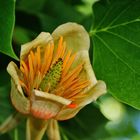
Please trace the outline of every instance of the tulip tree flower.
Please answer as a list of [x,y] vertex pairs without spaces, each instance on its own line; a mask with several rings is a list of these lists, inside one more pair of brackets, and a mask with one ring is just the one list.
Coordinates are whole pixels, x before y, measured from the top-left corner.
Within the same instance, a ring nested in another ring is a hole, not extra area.
[[[83,107],[92,102],[96,100],[101,95],[106,92],[106,86],[104,82],[96,79],[92,67],[90,63],[88,51],[90,46],[90,41],[89,36],[85,29],[82,26],[75,23],[66,23],[56,28],[52,34],[44,32],[40,33],[37,38],[32,41],[21,46],[20,61],[20,69],[14,62],[10,62],[7,68],[7,70],[11,77],[11,100],[13,105],[17,111],[27,117],[26,130],[26,140],[41,140],[46,130],[49,140],[60,140],[59,130],[58,126],[57,121],[66,120],[71,118],[75,116]],[[0,128],[0,132],[5,132],[13,127],[9,124],[11,123],[15,126],[20,115],[18,114],[7,119]]]

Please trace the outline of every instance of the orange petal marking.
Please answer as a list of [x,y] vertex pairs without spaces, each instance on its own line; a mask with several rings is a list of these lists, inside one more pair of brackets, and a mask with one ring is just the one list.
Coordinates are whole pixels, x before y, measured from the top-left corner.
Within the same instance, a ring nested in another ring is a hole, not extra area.
[[76,108],[77,106],[77,104],[74,104],[72,103],[67,106],[69,108]]

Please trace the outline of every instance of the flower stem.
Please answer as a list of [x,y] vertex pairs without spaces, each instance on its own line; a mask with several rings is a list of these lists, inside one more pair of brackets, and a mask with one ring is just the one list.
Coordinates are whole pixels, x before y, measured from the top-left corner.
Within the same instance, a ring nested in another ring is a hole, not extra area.
[[31,117],[30,116],[27,120],[26,127],[26,140],[41,140],[44,134],[47,127],[48,121],[35,118]]

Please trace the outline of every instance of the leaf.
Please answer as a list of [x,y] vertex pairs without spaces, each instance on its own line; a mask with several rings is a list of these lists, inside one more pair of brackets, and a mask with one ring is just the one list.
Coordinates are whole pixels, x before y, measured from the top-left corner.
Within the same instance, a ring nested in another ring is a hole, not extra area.
[[23,28],[19,27],[15,27],[13,35],[13,41],[17,43],[18,45],[19,43],[19,46],[22,44],[26,43],[30,41],[30,38],[28,34],[28,30],[26,30]]
[[140,96],[140,1],[138,0],[110,0],[102,0],[93,5],[94,16],[93,25],[92,29],[90,33],[91,35],[94,48],[93,53],[93,66],[98,79],[103,79],[107,84],[109,94],[110,93],[119,100],[136,108],[140,110],[140,100],[139,102]]
[[15,11],[15,0],[0,0],[0,52],[1,52],[12,57],[13,58],[18,59],[14,52],[12,48],[12,35],[15,19],[15,15],[14,17]]
[[32,11],[32,12],[36,11],[36,12],[40,11],[45,4],[46,0],[29,0],[31,1],[25,0],[21,0],[19,1],[18,2],[18,8],[19,8],[26,11]]
[[2,121],[3,121],[10,115],[14,112],[14,110],[10,101],[10,88],[9,83],[8,85],[0,87],[0,114],[3,114],[1,115],[0,116],[0,123],[2,123]]
[[3,134],[5,135],[0,136],[0,139],[3,140],[11,140],[8,134]]

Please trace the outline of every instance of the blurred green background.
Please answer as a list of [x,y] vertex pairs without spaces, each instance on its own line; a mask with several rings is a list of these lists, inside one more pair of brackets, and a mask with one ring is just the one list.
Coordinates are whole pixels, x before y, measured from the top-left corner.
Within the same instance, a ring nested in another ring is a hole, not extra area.
[[[112,90],[109,82],[107,81],[109,86],[109,90],[107,94],[100,98],[95,102],[89,105],[82,110],[80,112],[77,116],[70,120],[66,121],[60,122],[60,129],[62,140],[140,140],[140,111],[118,101],[118,99],[128,104],[131,100],[130,96],[128,101],[123,99],[124,97],[116,96],[117,92],[112,95],[116,95],[115,99],[111,94]],[[4,0],[0,0],[0,7],[1,11],[4,3],[5,6],[8,2],[13,3],[13,9],[15,16],[15,23],[13,32],[12,37],[12,45],[15,53],[19,58],[20,48],[21,44],[23,44],[35,38],[40,32],[45,31],[50,33],[58,26],[64,23],[69,22],[76,22],[83,25],[89,33],[91,37],[91,42],[93,41],[94,36],[92,36],[94,30],[90,31],[96,26],[96,21],[100,20],[102,19],[95,18],[94,14],[93,5],[95,2],[95,0],[17,0],[16,3],[12,0],[9,0],[5,5]],[[6,70],[7,64],[11,61],[18,63],[15,59],[10,57],[6,55],[1,52],[0,55],[0,109],[0,122],[2,123],[9,115],[15,111],[11,104],[10,99],[10,78]],[[0,140],[25,140],[25,120],[22,120],[18,127],[10,132],[0,136]],[[94,48],[94,42],[91,46],[89,53],[90,53],[91,63],[94,64],[94,56],[93,52]],[[104,70],[97,72],[97,77],[101,78],[106,80],[106,77],[102,76]],[[100,16],[104,11],[105,13],[104,8],[100,7],[103,10],[94,12]],[[111,1],[101,0],[104,6]],[[124,16],[125,20],[130,19],[131,16],[128,13],[128,16]],[[1,28],[7,28],[5,24],[1,22]],[[130,105],[134,106],[138,109],[138,105],[130,102]],[[95,62],[95,71],[99,71],[97,65]],[[129,5],[130,0],[124,0]],[[98,3],[95,7],[98,11]],[[136,64],[140,66],[140,61]],[[120,21],[124,21],[123,17]],[[3,34],[0,35],[4,38]],[[140,10],[138,6],[137,10]],[[138,13],[138,14],[140,18],[140,13]],[[94,19],[95,21],[94,25],[93,23]],[[130,29],[133,29],[132,25]],[[47,138],[44,136],[44,140]],[[122,5],[117,5],[118,7]],[[136,99],[139,101],[139,98]]]

